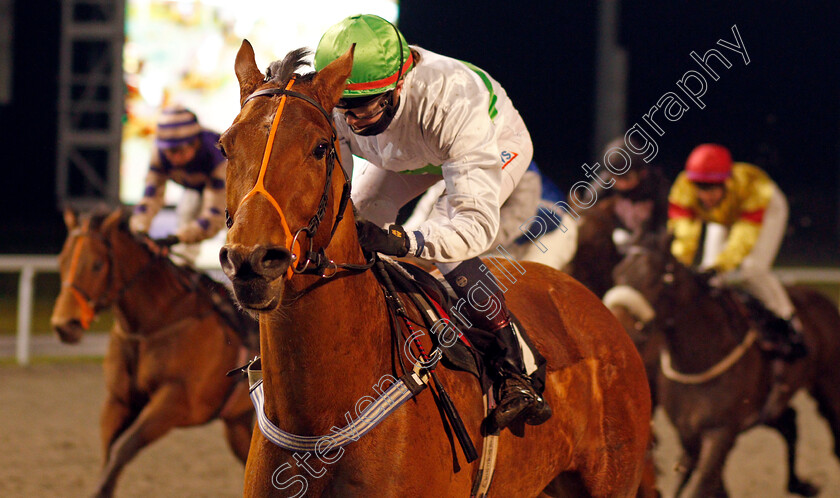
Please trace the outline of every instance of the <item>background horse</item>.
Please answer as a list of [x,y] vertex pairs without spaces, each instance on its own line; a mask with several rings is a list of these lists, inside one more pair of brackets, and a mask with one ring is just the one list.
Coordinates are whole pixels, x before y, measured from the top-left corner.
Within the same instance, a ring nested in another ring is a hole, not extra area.
[[[804,387],[817,400],[820,413],[827,419],[835,439],[834,451],[837,455],[840,432],[840,370],[840,316],[832,303],[816,291],[799,287],[787,288],[802,321],[809,354],[805,359],[786,366],[781,378],[787,389],[775,390],[780,396],[768,401],[774,380],[773,364],[778,362],[767,357],[753,340],[750,321],[731,293],[724,292],[714,297],[705,279],[678,262],[670,253],[670,237],[662,236],[651,245],[633,247],[615,270],[616,284],[630,286],[655,314],[649,326],[664,333],[665,347],[658,379],[658,398],[678,432],[685,454],[683,465],[686,471],[679,490],[681,496],[695,497],[726,496],[722,478],[722,470],[727,456],[740,432],[762,423],[777,429],[784,437],[788,449],[789,491],[809,496],[817,493],[813,487],[799,480],[794,473],[796,430],[796,413],[788,404],[795,392]],[[638,303],[628,302],[627,309],[639,309]]]
[[250,442],[253,411],[244,383],[225,377],[225,372],[245,362],[240,335],[232,326],[247,327],[242,318],[225,318],[217,309],[217,303],[236,314],[225,287],[190,269],[175,266],[170,260],[155,253],[128,232],[126,214],[118,210],[109,216],[93,215],[80,221],[74,213],[66,211],[65,218],[69,234],[59,258],[62,286],[50,322],[63,342],[78,342],[98,311],[111,306],[115,316],[104,364],[107,395],[101,418],[101,436],[105,460],[97,496],[111,496],[120,471],[141,449],[164,435],[172,428],[204,424],[218,417],[224,422],[227,441],[236,456],[245,463]]
[[614,213],[616,197],[612,196],[597,203],[591,208],[581,212],[578,222],[577,247],[574,258],[562,269],[567,273],[580,282],[598,296],[602,297],[606,291],[613,287],[613,279],[612,270],[621,260],[621,255],[613,241],[613,231],[620,225]]
[[[341,203],[342,184],[330,177],[336,146],[330,111],[338,101],[352,66],[352,50],[319,72],[288,81],[306,53],[298,50],[271,66],[267,78],[257,68],[252,47],[245,40],[234,64],[240,85],[242,110],[220,141],[228,158],[227,203],[230,230],[219,257],[241,305],[260,316],[264,414],[271,423],[289,433],[308,436],[326,434],[347,422],[354,407],[371,403],[371,395],[383,376],[395,374],[399,359],[407,360],[401,343],[394,348],[386,299],[373,272],[361,270],[364,259],[352,219],[339,223],[340,214],[352,218],[352,207]],[[544,395],[555,411],[553,417],[540,426],[524,426],[524,438],[502,431],[492,493],[502,496],[633,496],[640,482],[649,434],[650,401],[642,363],[629,338],[597,297],[565,274],[538,264],[522,263],[523,274],[508,263],[499,265],[516,276],[505,297],[548,363],[547,385]],[[459,453],[452,444],[432,395],[424,392],[400,407],[363,438],[328,454],[291,452],[274,445],[255,428],[245,475],[245,496],[266,496],[284,488],[288,494],[330,496],[469,496],[478,461],[462,467]],[[482,393],[475,379],[466,373],[439,369],[438,373],[463,418],[471,439],[481,447]],[[496,278],[510,282],[498,270]]]
[[[581,212],[577,232],[577,249],[573,259],[562,269],[598,296],[604,298],[604,302],[617,318],[633,341],[645,364],[653,405],[657,399],[655,380],[659,364],[659,352],[662,345],[662,335],[651,331],[643,332],[641,322],[620,304],[615,302],[614,296],[606,296],[607,291],[614,287],[613,270],[622,261],[622,255],[613,240],[613,231],[621,225],[615,213],[617,198],[615,194],[598,202],[592,207]],[[641,237],[645,234],[638,233],[635,237]]]

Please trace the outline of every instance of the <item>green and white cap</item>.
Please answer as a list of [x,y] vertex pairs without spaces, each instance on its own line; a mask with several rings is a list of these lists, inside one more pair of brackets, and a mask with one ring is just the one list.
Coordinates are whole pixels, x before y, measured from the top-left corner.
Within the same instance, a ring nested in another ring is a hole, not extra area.
[[355,98],[376,95],[395,88],[398,78],[405,74],[412,68],[413,64],[410,48],[404,37],[394,25],[382,18],[374,15],[362,14],[349,17],[328,29],[319,42],[314,59],[315,69],[319,71],[343,54],[355,43],[354,58],[352,71],[342,98]]

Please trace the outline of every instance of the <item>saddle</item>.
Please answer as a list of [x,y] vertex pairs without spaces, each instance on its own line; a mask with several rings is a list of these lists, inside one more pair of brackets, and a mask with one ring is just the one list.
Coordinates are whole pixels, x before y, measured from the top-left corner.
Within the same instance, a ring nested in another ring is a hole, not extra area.
[[[442,320],[448,322],[458,333],[457,342],[442,340],[441,334],[430,333],[433,343],[442,353],[441,363],[448,368],[472,373],[479,380],[483,393],[493,392],[492,388],[495,378],[495,369],[491,364],[494,348],[498,348],[496,334],[474,327],[463,327],[445,312],[456,304],[457,297],[446,281],[433,276],[423,269],[412,264],[383,258],[385,268],[396,287],[410,298],[415,307],[421,311],[427,328],[431,331],[435,331],[435,324]],[[541,391],[545,384],[545,362],[537,360],[540,367],[531,375],[535,385]],[[535,356],[540,354],[528,338],[516,316],[510,311],[512,321]],[[494,405],[497,400],[493,399]]]
[[725,291],[728,295],[719,296],[728,307],[730,315],[735,314],[744,318],[755,330],[759,331],[759,345],[762,352],[772,358],[776,358],[786,361],[793,361],[804,356],[805,352],[800,335],[791,329],[791,325],[766,307],[763,302],[745,290],[734,286],[728,286],[723,289],[718,289],[717,293]]

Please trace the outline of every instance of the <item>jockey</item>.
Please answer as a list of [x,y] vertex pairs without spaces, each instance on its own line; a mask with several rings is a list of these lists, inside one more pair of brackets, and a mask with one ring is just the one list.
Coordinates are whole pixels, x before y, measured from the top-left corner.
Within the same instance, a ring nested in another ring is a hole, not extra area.
[[785,196],[767,174],[756,166],[745,163],[733,163],[730,153],[726,148],[715,144],[703,144],[696,147],[688,157],[685,170],[676,179],[669,196],[669,229],[673,232],[672,254],[685,265],[693,264],[704,222],[707,226],[702,268],[720,273],[724,280],[738,282],[781,319],[775,331],[788,340],[789,350],[785,355],[790,360],[805,354],[800,324],[789,296],[771,269],[786,229],[788,208]]
[[[388,21],[373,15],[354,15],[329,28],[319,42],[313,65],[319,71],[355,44],[353,70],[334,114],[343,161],[352,165],[352,153],[369,161],[355,177],[353,203],[365,220],[356,223],[363,249],[398,256],[410,255],[434,262],[459,297],[469,302],[468,292],[473,285],[487,279],[478,256],[488,251],[500,228],[500,205],[509,197],[531,162],[533,148],[527,128],[501,85],[476,66],[409,45],[399,30]],[[464,305],[471,325],[494,334],[496,345],[494,352],[500,402],[490,417],[499,429],[521,417],[531,425],[543,423],[552,414],[532,376],[539,366],[523,360],[522,347],[527,348],[522,334],[511,319],[497,281],[485,287],[492,293],[484,303],[471,303],[486,311],[491,304],[496,312],[492,317]],[[400,207],[443,179],[447,190],[436,202],[431,216],[410,232],[393,223]],[[541,357],[535,352],[525,356],[530,360]]]
[[620,224],[613,232],[613,241],[619,249],[640,234],[652,233],[665,229],[668,219],[668,199],[670,183],[665,177],[661,169],[656,165],[645,162],[642,155],[634,153],[631,149],[624,147],[625,141],[624,137],[619,137],[606,144],[604,157],[613,148],[621,148],[629,155],[631,162],[626,172],[620,175],[616,174],[610,177],[615,182],[603,193],[615,196],[615,215]]
[[[565,197],[560,189],[547,177],[543,175],[533,160],[511,194],[500,207],[500,227],[496,238],[490,246],[491,252],[500,244],[517,259],[536,262],[558,269],[562,268],[573,259],[577,246],[577,222],[573,217],[556,206],[557,201],[565,201]],[[417,203],[411,215],[402,226],[409,231],[414,230],[432,214],[434,206],[445,190],[445,182],[441,180],[426,191]],[[560,230],[558,224],[545,222],[545,220],[561,219],[566,231]],[[536,217],[542,218],[543,223],[533,222],[530,227],[524,223]]]
[[198,251],[198,242],[215,236],[224,225],[225,189],[225,168],[227,163],[217,146],[219,134],[201,128],[194,113],[180,105],[164,109],[158,122],[155,152],[146,178],[144,196],[135,209],[130,221],[130,230],[135,233],[147,233],[152,221],[164,204],[164,194],[167,180],[172,180],[186,188],[177,208],[179,225],[175,235],[178,241],[188,245],[185,252],[189,259],[194,259]]

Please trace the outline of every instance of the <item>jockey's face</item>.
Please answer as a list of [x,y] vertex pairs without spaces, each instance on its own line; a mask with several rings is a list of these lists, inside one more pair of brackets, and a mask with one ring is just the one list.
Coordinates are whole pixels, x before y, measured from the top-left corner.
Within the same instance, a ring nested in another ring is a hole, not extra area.
[[709,210],[716,207],[723,201],[725,194],[725,189],[724,184],[711,184],[695,183],[697,196],[704,209]]
[[167,160],[175,167],[180,167],[186,165],[194,159],[198,148],[198,138],[195,141],[182,144],[172,148],[164,149],[162,151]]
[[614,175],[615,184],[614,187],[617,191],[624,192],[629,192],[638,186],[642,178],[644,171],[630,169],[629,171],[622,175]]
[[360,134],[366,129],[370,128],[379,122],[389,103],[394,106],[398,100],[404,80],[401,80],[396,86],[394,90],[382,94],[378,97],[359,107],[351,108],[343,108],[337,105],[337,109],[344,117],[346,122],[354,133]]

